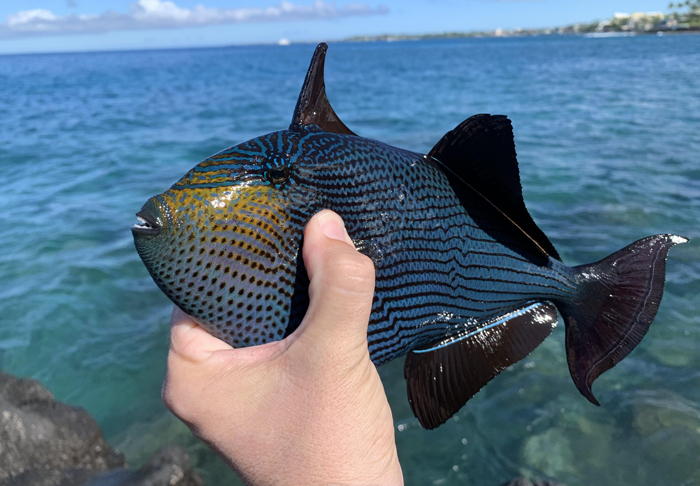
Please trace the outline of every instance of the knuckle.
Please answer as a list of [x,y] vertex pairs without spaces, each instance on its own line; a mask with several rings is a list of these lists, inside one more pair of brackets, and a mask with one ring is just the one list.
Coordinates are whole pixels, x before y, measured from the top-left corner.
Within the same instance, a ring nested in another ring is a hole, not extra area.
[[204,363],[211,353],[207,351],[205,338],[211,338],[202,328],[198,326],[175,325],[171,328],[170,343],[170,349],[173,354],[185,361],[196,365]]
[[193,339],[183,335],[174,334],[171,338],[171,349],[173,353],[182,359],[196,364],[199,361],[197,356],[195,343],[193,343]]
[[196,406],[196,402],[191,400],[194,390],[188,390],[186,385],[182,380],[178,378],[177,370],[172,368],[174,364],[171,356],[168,361],[168,370],[161,391],[161,397],[162,401],[168,410],[183,421],[189,422],[191,418],[197,416]]
[[163,384],[161,391],[161,397],[162,401],[168,410],[177,416],[178,415],[178,403],[177,399],[173,393],[169,382],[166,380]]
[[195,422],[198,415],[196,411],[184,400],[180,397],[168,391],[168,387],[166,385],[163,389],[161,394],[162,400],[166,408],[174,415],[187,424]]
[[375,271],[372,261],[367,256],[363,255],[358,252],[352,250],[350,251],[337,252],[330,257],[326,265],[327,269],[326,273],[334,282],[335,286],[341,287],[349,291],[360,293],[369,293],[374,291]]
[[186,407],[183,407],[182,404],[176,395],[173,393],[171,384],[167,380],[163,385],[161,392],[161,398],[166,408],[177,417],[181,417],[188,414],[187,413]]

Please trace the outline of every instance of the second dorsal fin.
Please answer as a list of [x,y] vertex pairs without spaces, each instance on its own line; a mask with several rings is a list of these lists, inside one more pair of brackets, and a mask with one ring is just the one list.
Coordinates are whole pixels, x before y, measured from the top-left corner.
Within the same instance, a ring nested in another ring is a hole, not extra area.
[[[524,204],[511,122],[506,116],[500,115],[479,114],[470,117],[444,136],[430,152],[429,156],[441,163],[447,170],[446,175],[452,184],[458,196],[462,199],[462,192],[471,190],[484,198],[519,230],[536,253],[560,259],[556,250],[546,236],[533,221]],[[464,187],[465,182],[469,188]]]
[[340,134],[355,135],[338,117],[328,101],[325,90],[324,73],[325,56],[328,48],[327,44],[319,43],[314,53],[293,114],[290,130],[298,130],[309,125],[317,125],[323,131]]

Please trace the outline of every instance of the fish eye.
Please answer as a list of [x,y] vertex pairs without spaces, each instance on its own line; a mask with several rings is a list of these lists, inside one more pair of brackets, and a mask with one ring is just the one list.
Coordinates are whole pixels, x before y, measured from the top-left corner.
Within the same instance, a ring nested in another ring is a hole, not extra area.
[[278,168],[271,169],[265,172],[265,176],[266,180],[272,184],[278,185],[284,183],[288,179],[289,175],[289,167],[282,167]]

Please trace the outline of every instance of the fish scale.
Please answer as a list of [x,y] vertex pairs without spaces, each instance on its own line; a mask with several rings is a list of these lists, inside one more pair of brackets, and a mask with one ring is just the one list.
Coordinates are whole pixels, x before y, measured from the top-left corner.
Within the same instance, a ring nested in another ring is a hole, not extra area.
[[370,357],[377,366],[404,354],[409,404],[423,426],[430,429],[443,423],[495,375],[536,348],[557,324],[559,310],[566,325],[567,362],[576,386],[584,396],[597,405],[590,387],[595,379],[630,353],[646,333],[657,311],[663,291],[666,255],[672,246],[688,240],[674,235],[657,235],[640,240],[600,261],[577,267],[565,266],[553,245],[533,221],[524,204],[510,120],[501,115],[473,115],[443,137],[428,154],[419,154],[355,135],[340,121],[328,102],[323,79],[324,44],[316,49],[289,129],[260,136],[209,157],[163,193],[150,199],[138,214],[140,222],[133,230],[137,249],[157,285],[176,304],[213,335],[238,348],[280,340],[297,330],[309,305],[308,278],[302,256],[304,227],[315,213],[328,208],[340,215],[356,248],[371,259],[375,268],[375,291],[366,335]]

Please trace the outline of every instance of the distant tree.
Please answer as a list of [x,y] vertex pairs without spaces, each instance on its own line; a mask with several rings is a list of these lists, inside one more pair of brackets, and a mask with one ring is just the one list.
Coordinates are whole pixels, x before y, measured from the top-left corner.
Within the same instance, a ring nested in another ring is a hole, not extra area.
[[672,1],[669,5],[669,10],[676,10],[671,15],[683,22],[687,22],[693,25],[700,23],[700,0],[685,0],[685,2],[681,1],[675,4]]

